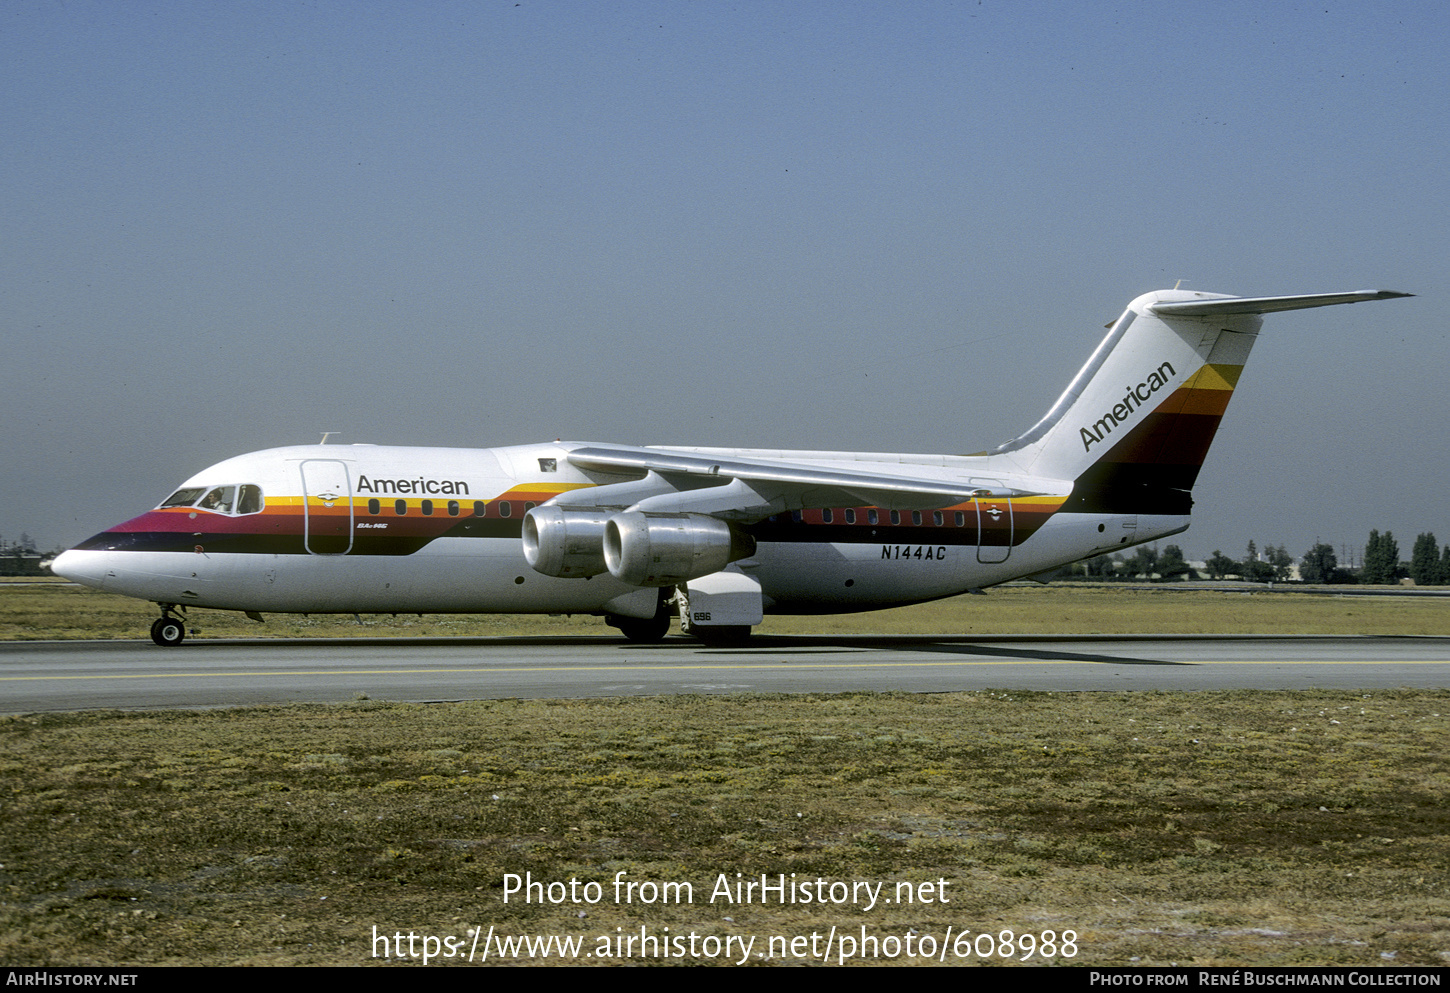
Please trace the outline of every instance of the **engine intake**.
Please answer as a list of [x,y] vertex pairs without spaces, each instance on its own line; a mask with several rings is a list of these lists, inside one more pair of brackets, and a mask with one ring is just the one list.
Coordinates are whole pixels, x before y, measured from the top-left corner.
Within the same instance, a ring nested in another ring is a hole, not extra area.
[[638,512],[626,512],[612,515],[605,525],[603,551],[608,571],[617,579],[630,585],[661,587],[674,585],[717,572],[729,563],[755,554],[755,540],[716,518],[697,514],[653,514]]
[[522,537],[524,555],[530,567],[545,575],[562,578],[587,578],[607,571],[603,548],[606,523],[613,512],[594,509],[566,510],[552,506],[540,506],[527,511],[523,522]]

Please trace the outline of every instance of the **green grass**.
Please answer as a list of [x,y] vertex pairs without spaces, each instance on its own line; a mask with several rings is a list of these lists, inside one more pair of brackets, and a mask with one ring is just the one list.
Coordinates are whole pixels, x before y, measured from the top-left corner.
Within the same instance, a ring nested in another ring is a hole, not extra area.
[[[1052,694],[1000,691],[942,695],[866,694],[395,704],[31,715],[0,719],[0,961],[10,964],[359,964],[373,962],[373,932],[461,937],[473,926],[498,933],[606,938],[639,933],[743,938],[820,941],[829,933],[888,937],[1075,932],[1076,964],[1443,965],[1450,961],[1447,691]],[[1014,633],[1145,632],[1448,634],[1450,601],[1113,587],[1009,588],[918,607],[837,618],[770,618],[761,630],[778,633]],[[145,638],[153,607],[65,585],[0,584],[0,638]],[[595,617],[270,618],[265,626],[225,612],[196,611],[203,638],[273,635],[601,634]],[[950,902],[852,907],[710,903],[709,894],[723,872],[727,881],[766,876],[918,887],[944,879]],[[599,904],[505,902],[506,875],[602,886]],[[619,872],[626,881],[691,883],[694,903],[617,905],[611,888]]]
[[[1450,955],[1450,831],[1447,692],[1049,694],[1002,691],[943,695],[867,694],[481,702],[426,706],[375,703],[191,712],[52,714],[0,719],[0,887],[0,960],[10,964],[358,964],[370,961],[372,931],[462,936],[471,925],[511,934],[611,935],[649,929],[720,936],[823,936],[832,928],[878,935],[1076,931],[1079,964],[1444,965]],[[845,907],[710,904],[708,896],[720,873],[883,883],[945,881],[950,903]],[[609,896],[596,905],[504,902],[506,873],[547,881],[599,882]],[[621,870],[629,880],[692,883],[693,904],[616,905],[611,884]]]

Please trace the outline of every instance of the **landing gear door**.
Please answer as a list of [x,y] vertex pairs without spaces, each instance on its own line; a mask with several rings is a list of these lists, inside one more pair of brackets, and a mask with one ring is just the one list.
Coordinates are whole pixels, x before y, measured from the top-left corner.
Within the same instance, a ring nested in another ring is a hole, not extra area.
[[311,459],[300,463],[303,490],[304,542],[307,553],[321,555],[342,555],[351,551],[354,529],[354,513],[348,469],[345,463],[337,460]]
[[[1009,558],[1014,537],[1013,507],[1010,497],[979,497],[974,502],[976,508],[978,535],[977,559],[980,563],[991,564],[1004,562]],[[1003,488],[1000,481],[973,479],[973,485],[998,489]]]

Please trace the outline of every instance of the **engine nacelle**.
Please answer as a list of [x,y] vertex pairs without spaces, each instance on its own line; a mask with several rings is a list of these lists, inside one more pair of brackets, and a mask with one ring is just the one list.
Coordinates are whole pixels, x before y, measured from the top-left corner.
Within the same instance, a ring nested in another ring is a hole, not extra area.
[[532,568],[545,575],[562,578],[587,578],[607,571],[603,548],[606,523],[613,512],[594,509],[566,510],[552,506],[540,506],[527,511],[523,522],[522,539],[525,558]]
[[755,554],[755,540],[710,516],[695,514],[656,514],[627,512],[614,514],[606,524],[604,538],[604,559],[610,573],[617,579],[630,585],[661,587],[674,585],[717,572],[731,562]]

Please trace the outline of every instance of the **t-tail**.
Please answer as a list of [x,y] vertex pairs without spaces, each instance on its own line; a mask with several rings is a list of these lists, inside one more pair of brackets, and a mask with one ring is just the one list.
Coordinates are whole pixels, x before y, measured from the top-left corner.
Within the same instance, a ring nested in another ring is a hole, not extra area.
[[1192,503],[1190,493],[1266,313],[1409,296],[1413,294],[1377,290],[1311,295],[1247,298],[1180,290],[1150,292],[1133,300],[1047,415],[1025,434],[993,451],[1030,475],[1075,481],[1072,496],[1064,509],[1085,513],[1187,515]]

